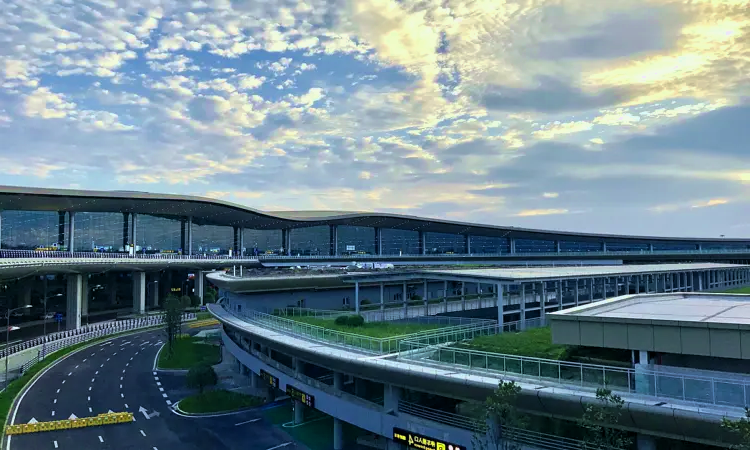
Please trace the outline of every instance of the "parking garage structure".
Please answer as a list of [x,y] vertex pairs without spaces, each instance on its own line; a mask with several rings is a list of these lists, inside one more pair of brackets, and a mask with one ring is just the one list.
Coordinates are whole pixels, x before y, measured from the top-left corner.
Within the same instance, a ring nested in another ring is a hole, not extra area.
[[[258,306],[235,296],[230,298],[231,280],[218,280],[223,293],[220,305],[209,305],[209,311],[222,322],[224,345],[236,361],[238,370],[250,377],[253,386],[264,386],[270,381],[277,389],[314,396],[314,408],[334,418],[334,448],[341,449],[340,421],[344,421],[387,440],[388,449],[399,447],[394,438],[402,429],[471,449],[476,430],[457,425],[469,419],[454,412],[438,411],[406,399],[415,392],[463,402],[484,402],[502,380],[515,380],[521,388],[519,407],[528,412],[568,420],[579,420],[587,405],[594,403],[597,387],[608,387],[624,399],[626,412],[618,426],[639,434],[639,448],[652,449],[654,436],[683,440],[709,445],[721,444],[726,436],[720,428],[721,417],[742,417],[745,411],[737,405],[723,403],[716,398],[686,399],[668,390],[644,390],[636,377],[651,374],[646,369],[614,367],[547,360],[466,350],[451,345],[461,339],[442,332],[399,340],[398,349],[334,339],[327,332],[286,318],[249,309]],[[686,295],[695,290],[723,289],[748,283],[748,266],[701,264],[695,265],[622,267],[464,270],[351,275],[349,281],[355,285],[371,283],[428,283],[428,299],[439,300],[429,295],[432,280],[439,284],[449,279],[496,288],[495,304],[489,308],[496,319],[489,332],[485,323],[464,331],[464,338],[520,328],[521,305],[512,305],[512,297],[525,304],[527,326],[542,325],[539,292],[545,299],[545,322],[562,310],[591,302],[586,287],[608,286],[603,298],[640,290],[641,295]],[[373,317],[369,320],[422,320],[432,306],[445,307],[439,302],[395,308],[391,317]],[[527,285],[526,301],[522,301],[524,284],[545,283],[532,299]],[[678,383],[692,383],[697,380],[690,374],[673,375]],[[341,380],[351,380],[354,390],[341,387]],[[738,384],[731,376],[718,381]],[[334,318],[336,311],[320,312]],[[499,304],[503,304],[503,314],[497,314]],[[376,390],[377,402],[369,397]],[[308,407],[297,404],[295,411]],[[521,366],[520,372],[510,367]]]

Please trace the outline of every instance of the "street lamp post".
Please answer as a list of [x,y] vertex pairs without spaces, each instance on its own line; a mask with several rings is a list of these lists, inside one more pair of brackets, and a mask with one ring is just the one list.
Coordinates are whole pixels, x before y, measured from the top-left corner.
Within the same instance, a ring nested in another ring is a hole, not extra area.
[[27,309],[32,307],[32,305],[24,305],[24,306],[11,309],[12,308],[7,308],[6,323],[6,342],[5,373],[4,385],[7,387],[8,382],[8,356],[7,351],[9,347],[10,318],[12,312],[23,309]]
[[[59,297],[64,294],[60,293],[50,296],[46,296],[46,280],[45,282],[45,296],[43,300],[44,311],[43,320],[43,340],[42,359],[46,358],[46,324],[48,319],[47,316],[47,301],[52,298]],[[58,330],[59,332],[59,325]]]

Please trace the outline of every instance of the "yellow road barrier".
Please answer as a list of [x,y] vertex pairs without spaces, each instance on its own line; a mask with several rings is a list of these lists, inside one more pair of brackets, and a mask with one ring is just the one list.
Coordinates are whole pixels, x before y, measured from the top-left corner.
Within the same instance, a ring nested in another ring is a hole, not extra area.
[[195,328],[209,326],[215,325],[219,324],[219,321],[215,319],[208,319],[204,320],[198,321],[188,324],[188,328]]
[[11,425],[5,425],[5,431],[6,435],[12,435],[34,433],[58,430],[71,429],[133,422],[133,413],[127,412],[119,412],[117,413],[104,413],[97,416],[46,422],[41,422]]

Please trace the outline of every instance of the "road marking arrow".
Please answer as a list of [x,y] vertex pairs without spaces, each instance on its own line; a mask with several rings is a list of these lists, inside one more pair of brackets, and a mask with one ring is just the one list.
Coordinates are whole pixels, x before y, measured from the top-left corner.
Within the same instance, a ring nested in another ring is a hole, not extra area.
[[38,423],[38,422],[33,416],[30,421],[29,420],[28,424],[33,424]]
[[68,419],[69,420],[71,420],[78,419],[78,418],[75,414],[71,414]]
[[153,417],[157,417],[161,414],[157,411],[152,412],[154,413],[149,414],[147,409],[141,406],[138,411],[142,413],[146,419],[150,419]]

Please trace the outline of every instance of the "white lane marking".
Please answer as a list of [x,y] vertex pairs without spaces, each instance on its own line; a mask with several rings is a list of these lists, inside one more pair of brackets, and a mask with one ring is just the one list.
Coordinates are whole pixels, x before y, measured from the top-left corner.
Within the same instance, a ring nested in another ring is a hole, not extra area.
[[121,398],[124,398],[124,393],[121,393]]
[[107,361],[110,361],[110,358],[107,358]]
[[157,386],[161,386],[161,383],[157,381],[156,385],[157,383]]
[[83,362],[86,362],[87,361],[86,357],[84,360],[83,358]]
[[103,436],[98,436],[99,439],[102,444],[104,441],[102,437]]
[[153,450],[158,450],[158,448],[157,447],[153,447]]
[[100,368],[104,368],[103,367],[104,364],[101,364],[100,367]]
[[62,380],[62,384],[65,384],[66,380]]
[[266,449],[267,450],[273,450],[287,446],[291,445],[292,443],[293,442],[288,442]]
[[133,357],[131,357],[130,359],[132,362],[133,358]]
[[167,398],[169,396],[165,393],[162,394],[164,398]]
[[157,375],[157,371],[156,373],[154,370],[153,375]]
[[118,353],[116,352],[114,352],[113,355],[114,356]]
[[57,399],[54,399],[53,403],[56,404],[57,403]]
[[99,373],[99,371],[97,371],[96,370],[95,375],[98,375]]
[[55,412],[54,409],[51,413],[51,416],[54,417],[55,416]]
[[90,386],[88,390],[91,391],[92,390],[92,386],[91,388]]
[[145,438],[146,435],[144,431],[142,430],[140,430],[140,432]]
[[254,418],[256,419],[253,419],[238,423],[234,424],[234,426],[238,426],[250,423],[253,423],[258,421],[262,419],[258,418]]
[[92,384],[95,380],[95,378],[92,378],[91,380]]
[[87,399],[87,401],[90,401],[90,396],[88,396]]
[[90,413],[94,412],[92,411],[92,407],[90,407],[88,408]]
[[124,368],[122,372],[125,373],[126,370]]
[[127,403],[124,404],[124,405],[127,410],[129,407]]
[[120,377],[120,381],[122,381],[124,377]]
[[92,357],[95,356],[95,353],[92,353],[91,355]]
[[129,363],[126,363],[126,367],[129,366]]
[[122,384],[121,385],[120,383],[119,388],[122,389]]
[[172,405],[172,401],[170,400],[166,400],[166,402],[168,405]]
[[75,368],[76,369],[80,366],[78,365],[76,365]]
[[60,391],[60,389],[57,389],[57,393],[61,392]]
[[135,352],[135,356],[136,355],[140,352],[136,351],[138,352]]
[[72,376],[72,372],[68,374],[68,376]]
[[164,392],[164,388],[163,387],[159,387],[159,391],[162,392]]
[[54,448],[58,448],[58,444],[56,440],[54,442],[53,440]]
[[159,377],[157,376],[156,376],[153,378],[157,381],[159,381]]

